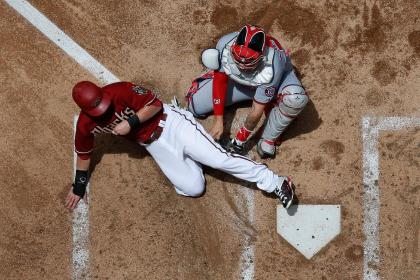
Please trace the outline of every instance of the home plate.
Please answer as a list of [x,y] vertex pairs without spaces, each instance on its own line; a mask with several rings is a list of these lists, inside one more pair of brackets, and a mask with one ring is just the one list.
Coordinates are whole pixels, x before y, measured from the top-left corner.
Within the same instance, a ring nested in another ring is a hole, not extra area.
[[277,232],[288,242],[308,259],[312,258],[317,253],[339,234],[341,230],[341,209],[340,205],[293,205],[287,210],[280,205],[277,205]]

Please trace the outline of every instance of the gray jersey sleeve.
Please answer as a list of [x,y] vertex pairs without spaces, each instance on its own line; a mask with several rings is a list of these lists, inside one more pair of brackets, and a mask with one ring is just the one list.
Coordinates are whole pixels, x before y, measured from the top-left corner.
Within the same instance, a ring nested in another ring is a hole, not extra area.
[[283,51],[275,51],[273,58],[273,78],[270,83],[264,84],[257,87],[255,93],[254,100],[258,103],[264,104],[268,103],[275,98],[278,89],[284,72],[285,72],[287,67],[286,62],[286,58]]
[[[239,32],[235,32],[222,36],[224,37],[221,37],[216,46],[216,48],[219,52],[219,60],[221,59],[222,53],[226,45],[227,44],[233,40],[235,39]],[[218,70],[218,71],[223,72],[225,72],[224,71],[221,66],[220,67]]]

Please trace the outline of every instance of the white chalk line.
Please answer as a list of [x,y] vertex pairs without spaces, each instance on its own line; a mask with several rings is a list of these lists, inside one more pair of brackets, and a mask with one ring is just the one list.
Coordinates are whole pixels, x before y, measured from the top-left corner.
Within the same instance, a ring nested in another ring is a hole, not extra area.
[[[89,211],[88,204],[83,200],[81,200],[76,208],[73,212],[72,227],[72,238],[73,244],[72,261],[73,259],[72,279],[76,280],[79,279],[89,279],[90,276],[89,271]],[[77,154],[73,150],[73,179],[76,171]],[[74,116],[73,125],[73,139],[75,135],[78,116]],[[88,184],[86,192],[89,196],[89,184]]]
[[[255,275],[255,262],[254,258],[255,252],[255,244],[254,244],[251,236],[245,235],[245,244],[242,250],[239,262],[240,279],[245,280],[253,280]],[[246,204],[244,208],[241,202],[237,202],[238,207],[242,214],[245,215],[251,225],[255,224],[254,223],[254,209],[255,211],[254,202],[254,194],[255,190],[251,189],[245,186],[241,192],[244,196],[246,200]],[[232,128],[236,131],[240,129],[245,120],[245,116],[235,119],[232,124]],[[253,156],[253,152],[251,150],[247,156]]]
[[363,158],[363,177],[364,193],[363,197],[364,219],[363,231],[365,235],[364,250],[364,266],[363,270],[364,276],[363,280],[380,280],[378,270],[380,259],[379,232],[380,191],[378,185],[379,177],[379,160],[378,141],[380,131],[393,130],[400,130],[406,128],[420,126],[420,118],[412,117],[364,117],[362,120]]
[[[253,280],[254,278],[255,270],[254,263],[255,245],[252,240],[252,236],[245,236],[245,244],[241,254],[240,263],[240,279],[247,280]],[[247,213],[247,217],[250,224],[253,225],[254,221],[254,190],[249,188],[244,188],[243,193],[246,199],[247,205],[246,203],[247,211],[241,211]]]
[[52,22],[28,2],[24,0],[3,0],[7,3],[26,19],[41,32],[54,43],[71,57],[79,64],[103,83],[110,83],[119,81],[119,79],[95,59],[85,50],[81,47],[61,30]]
[[[8,4],[27,20],[42,33],[96,78],[101,82],[106,84],[120,81],[117,77],[108,70],[61,30],[52,22],[28,2],[23,0],[4,0]],[[90,279],[89,266],[89,209],[87,204],[81,201],[73,212],[72,235],[73,246],[72,255],[72,279],[76,280],[81,279]],[[76,168],[76,154],[74,152],[73,176]],[[77,117],[73,119],[73,132],[75,132]],[[86,192],[89,194],[89,184]]]

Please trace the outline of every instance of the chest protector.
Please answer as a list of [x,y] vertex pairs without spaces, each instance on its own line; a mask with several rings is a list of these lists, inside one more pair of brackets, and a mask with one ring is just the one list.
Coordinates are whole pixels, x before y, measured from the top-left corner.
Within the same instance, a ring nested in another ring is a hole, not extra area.
[[254,71],[250,72],[241,71],[237,66],[232,57],[231,51],[231,47],[235,40],[231,40],[230,42],[226,44],[222,52],[221,61],[221,67],[224,71],[231,79],[240,84],[248,86],[256,87],[265,84],[269,83],[272,81],[274,73],[273,66],[273,60],[275,52],[274,48],[267,47],[264,53],[263,58],[259,65]]

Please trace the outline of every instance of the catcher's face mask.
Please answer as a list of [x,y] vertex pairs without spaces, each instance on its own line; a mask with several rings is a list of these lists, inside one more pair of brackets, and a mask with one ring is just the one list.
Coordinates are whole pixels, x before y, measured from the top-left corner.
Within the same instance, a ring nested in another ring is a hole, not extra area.
[[233,59],[239,68],[245,70],[251,70],[256,68],[259,62],[262,58],[265,47],[266,36],[264,30],[258,27],[247,24],[247,25],[242,28],[237,37],[235,43],[231,46],[231,51]]

